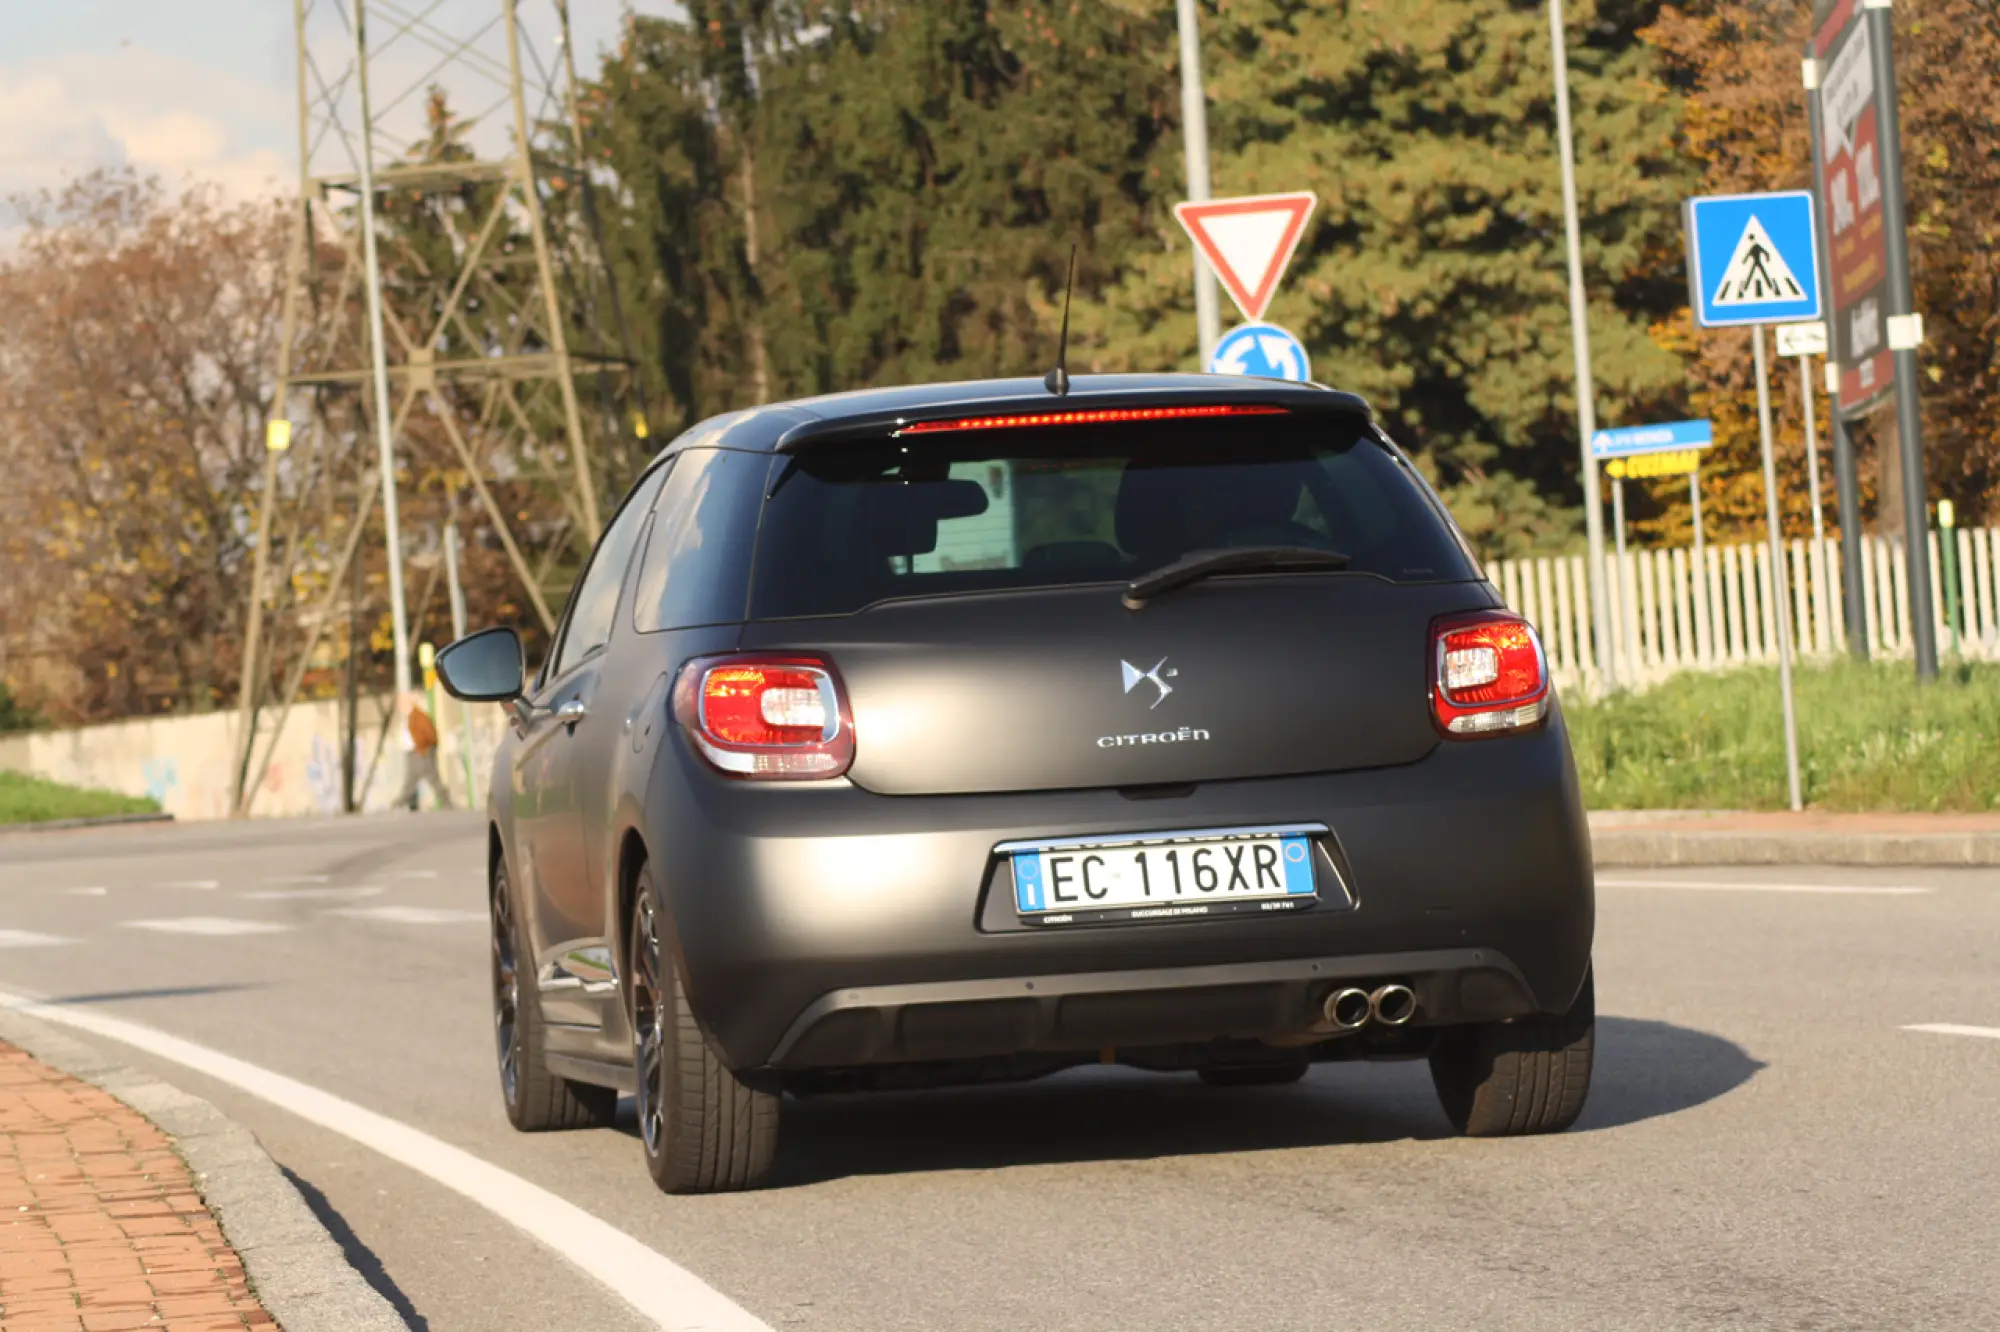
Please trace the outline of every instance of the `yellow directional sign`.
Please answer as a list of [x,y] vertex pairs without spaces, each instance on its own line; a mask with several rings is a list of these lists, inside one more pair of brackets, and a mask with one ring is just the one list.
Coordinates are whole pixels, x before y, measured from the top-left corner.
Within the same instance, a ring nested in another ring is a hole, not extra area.
[[1689,449],[1640,455],[1612,459],[1605,464],[1607,474],[1614,479],[1639,478],[1690,474],[1698,469],[1702,450]]

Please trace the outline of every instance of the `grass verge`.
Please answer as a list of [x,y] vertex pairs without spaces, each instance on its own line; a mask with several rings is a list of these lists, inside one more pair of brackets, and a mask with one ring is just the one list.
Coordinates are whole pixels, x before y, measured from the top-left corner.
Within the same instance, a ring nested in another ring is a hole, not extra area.
[[[2000,665],[1946,663],[1937,684],[1919,687],[1909,662],[1861,665],[1847,661],[1795,671],[1803,796],[1809,806],[1834,811],[1983,811],[2000,808]],[[1778,672],[1775,667],[1755,667],[1717,674],[1686,673],[1643,693],[1617,695],[1595,702],[1564,700],[1586,807],[1592,809],[1782,809],[1788,805]]]
[[150,799],[96,790],[79,789],[16,772],[0,771],[0,826],[63,819],[104,817],[114,815],[159,812],[158,804]]

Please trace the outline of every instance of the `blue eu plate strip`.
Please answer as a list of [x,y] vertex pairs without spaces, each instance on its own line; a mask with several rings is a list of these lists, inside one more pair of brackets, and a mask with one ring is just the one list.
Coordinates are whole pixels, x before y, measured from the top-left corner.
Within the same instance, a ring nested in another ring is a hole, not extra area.
[[1302,837],[1287,837],[1281,841],[1281,857],[1287,895],[1311,895],[1315,890],[1310,839]]
[[1023,913],[1042,910],[1043,892],[1040,870],[1040,857],[1038,853],[1029,852],[1013,855],[1012,861],[1018,910]]

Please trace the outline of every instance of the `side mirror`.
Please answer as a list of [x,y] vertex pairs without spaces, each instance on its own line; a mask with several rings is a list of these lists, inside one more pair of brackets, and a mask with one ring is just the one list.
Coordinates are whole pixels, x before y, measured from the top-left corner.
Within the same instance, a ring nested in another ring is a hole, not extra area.
[[523,648],[518,634],[510,627],[496,627],[483,630],[452,643],[437,654],[434,664],[440,681],[454,698],[477,702],[506,702],[521,696],[524,686]]

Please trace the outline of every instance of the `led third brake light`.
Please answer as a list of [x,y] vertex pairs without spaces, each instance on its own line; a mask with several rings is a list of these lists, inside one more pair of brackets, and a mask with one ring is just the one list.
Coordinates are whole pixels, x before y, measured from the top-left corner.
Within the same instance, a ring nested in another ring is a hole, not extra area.
[[753,779],[823,779],[843,774],[853,759],[853,734],[839,683],[829,663],[815,656],[743,654],[690,661],[681,671],[674,688],[673,713],[701,755],[724,774]]
[[1540,725],[1548,711],[1550,688],[1545,659],[1534,628],[1518,616],[1503,611],[1486,611],[1444,618],[1432,624],[1434,674],[1432,684],[1433,711],[1437,723],[1447,735],[1459,737],[1525,730]]
[[897,436],[996,429],[1108,424],[1251,416],[1289,415],[1287,408],[1260,404],[1211,404],[1171,407],[1084,410],[1061,412],[1000,415],[915,422],[896,431]]

